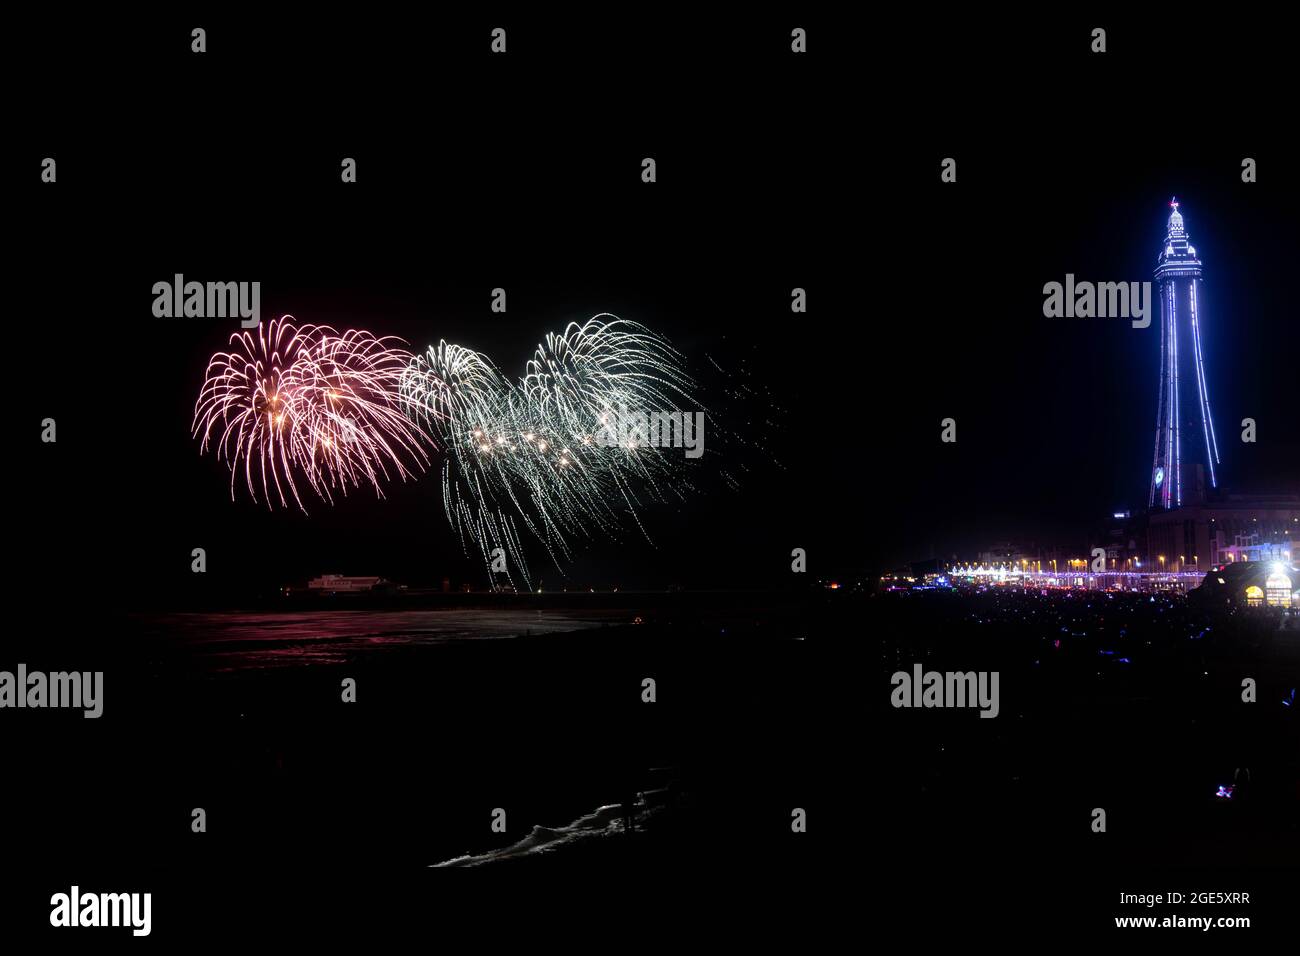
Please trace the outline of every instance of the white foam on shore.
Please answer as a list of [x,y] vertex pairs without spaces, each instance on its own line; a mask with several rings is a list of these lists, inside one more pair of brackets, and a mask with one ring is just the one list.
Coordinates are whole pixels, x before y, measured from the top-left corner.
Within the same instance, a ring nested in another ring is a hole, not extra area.
[[[611,804],[602,806],[563,827],[553,828],[537,825],[522,839],[507,847],[475,855],[467,854],[433,865],[434,868],[476,866],[546,853],[586,840],[624,833],[625,825],[622,804]],[[657,812],[663,804],[653,798],[660,792],[651,791],[643,794],[634,812],[634,825],[641,825]]]

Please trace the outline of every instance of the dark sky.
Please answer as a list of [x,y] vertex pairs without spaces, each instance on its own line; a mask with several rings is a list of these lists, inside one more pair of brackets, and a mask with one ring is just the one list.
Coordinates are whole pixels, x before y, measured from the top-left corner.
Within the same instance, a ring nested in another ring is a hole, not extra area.
[[[1206,370],[1230,488],[1296,491],[1300,484],[1294,291],[1296,201],[1268,105],[1241,92],[1231,36],[1116,22],[1106,60],[1087,54],[1084,24],[1023,22],[1013,44],[1003,24],[937,29],[907,24],[850,35],[809,24],[826,53],[803,62],[787,56],[785,16],[633,35],[595,22],[578,31],[533,23],[513,33],[508,65],[455,50],[462,23],[375,61],[332,57],[328,27],[242,37],[238,54],[157,61],[123,54],[99,90],[51,89],[55,110],[24,109],[24,170],[49,153],[59,158],[57,194],[33,181],[18,204],[25,297],[12,321],[22,399],[10,409],[19,436],[55,416],[60,440],[15,469],[21,503],[40,516],[14,557],[27,584],[82,579],[125,590],[190,587],[189,549],[206,546],[214,579],[233,589],[261,588],[328,571],[383,574],[411,584],[480,579],[445,524],[437,476],[301,516],[229,499],[227,475],[190,437],[190,420],[206,357],[226,344],[229,322],[153,319],[151,284],[172,277],[263,282],[263,313],[402,336],[419,350],[443,337],[488,352],[506,372],[520,369],[542,335],[605,310],[664,332],[700,368],[709,354],[771,389],[783,424],[753,437],[767,448],[738,492],[711,491],[683,508],[649,514],[656,545],[598,542],[571,567],[569,584],[711,586],[787,581],[790,548],[807,547],[812,571],[842,575],[1009,539],[1072,540],[1103,514],[1143,503],[1155,415],[1158,321],[1142,332],[1119,320],[1045,320],[1041,287],[1070,273],[1096,281],[1150,280],[1173,193],[1203,260]],[[255,71],[275,68],[293,76],[272,99],[260,93]],[[1197,108],[1167,114],[1156,107],[1162,90],[1196,96]],[[359,183],[337,183],[339,157],[358,158]],[[1257,446],[1234,440],[1244,416],[1260,423]],[[789,313],[791,287],[808,289],[808,315]],[[1260,183],[1240,182],[1241,157],[1258,158]],[[509,290],[507,316],[487,310],[494,286]],[[659,183],[639,182],[640,158],[658,159]],[[958,444],[941,445],[939,421],[957,419]],[[939,182],[939,161],[958,159],[958,183]],[[894,52],[888,68],[870,52],[888,40]],[[138,45],[180,27],[155,24]]]

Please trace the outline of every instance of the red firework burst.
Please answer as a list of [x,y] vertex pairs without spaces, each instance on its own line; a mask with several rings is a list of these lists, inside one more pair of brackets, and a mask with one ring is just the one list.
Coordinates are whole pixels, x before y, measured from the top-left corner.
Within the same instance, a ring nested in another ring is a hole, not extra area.
[[231,499],[241,471],[251,497],[287,507],[290,498],[306,511],[298,485],[303,482],[320,498],[332,504],[335,496],[368,482],[382,498],[382,483],[394,477],[407,478],[428,465],[427,435],[405,416],[397,398],[402,375],[413,357],[400,340],[353,329],[340,334],[327,326],[295,325],[291,315],[230,336],[231,350],[212,356],[195,410],[192,433],[201,439],[201,454],[210,448],[231,467]]

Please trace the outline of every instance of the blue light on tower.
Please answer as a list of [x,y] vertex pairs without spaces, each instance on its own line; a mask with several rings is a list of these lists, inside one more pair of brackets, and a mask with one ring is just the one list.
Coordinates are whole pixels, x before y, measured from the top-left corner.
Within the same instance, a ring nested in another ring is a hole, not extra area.
[[[1172,200],[1167,234],[1155,274],[1161,302],[1161,366],[1154,462],[1152,467],[1149,506],[1166,510],[1182,506],[1193,492],[1203,492],[1203,476],[1207,471],[1211,488],[1217,488],[1216,466],[1220,464],[1205,374],[1198,297],[1203,268],[1194,246],[1190,246],[1177,199]],[[1189,480],[1195,475],[1197,480],[1189,486]]]

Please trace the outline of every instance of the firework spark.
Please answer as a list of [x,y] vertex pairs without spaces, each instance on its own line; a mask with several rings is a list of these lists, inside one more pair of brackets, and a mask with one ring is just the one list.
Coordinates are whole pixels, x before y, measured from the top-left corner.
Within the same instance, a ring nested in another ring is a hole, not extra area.
[[505,579],[532,587],[524,542],[537,541],[561,573],[577,539],[619,538],[630,526],[649,539],[638,512],[648,500],[684,499],[695,490],[687,460],[634,440],[608,440],[610,419],[630,411],[663,413],[686,407],[706,417],[680,354],[665,339],[638,324],[604,313],[545,338],[516,382],[504,377],[484,354],[444,341],[417,357],[395,340],[311,325],[295,326],[290,316],[230,337],[233,349],[213,356],[195,411],[193,433],[230,465],[232,499],[240,472],[252,498],[287,506],[290,498],[305,511],[300,482],[326,502],[366,482],[382,497],[382,483],[395,476],[404,479],[429,465],[429,448],[443,448],[442,485],[445,512],[466,553],[477,552],[493,576],[497,548],[506,555]]
[[678,458],[641,447],[598,440],[607,422],[622,409],[665,410],[693,404],[690,381],[679,355],[666,341],[639,324],[603,313],[580,325],[572,322],[562,334],[549,334],[517,383],[509,383],[485,356],[444,342],[412,362],[400,391],[413,419],[430,428],[447,454],[443,468],[444,507],[467,550],[471,544],[491,571],[493,550],[500,548],[509,556],[504,571],[509,581],[532,585],[522,538],[538,540],[559,570],[572,555],[570,538],[617,537],[629,521],[649,538],[636,513],[643,497],[665,500],[691,490]]
[[382,498],[382,482],[397,476],[404,480],[428,465],[428,435],[409,419],[397,399],[400,381],[413,357],[395,338],[377,338],[364,330],[339,333],[326,326],[296,325],[291,315],[230,336],[231,351],[219,353],[210,359],[191,425],[203,453],[211,447],[230,467],[232,500],[240,472],[251,498],[288,508],[290,499],[306,513],[300,483],[328,503],[365,482]]

